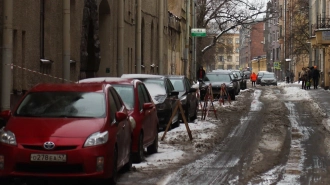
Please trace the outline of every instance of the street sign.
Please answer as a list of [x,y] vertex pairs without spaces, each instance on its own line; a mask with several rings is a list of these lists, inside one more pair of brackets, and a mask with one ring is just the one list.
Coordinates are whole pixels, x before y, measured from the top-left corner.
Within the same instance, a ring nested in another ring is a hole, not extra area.
[[202,28],[192,28],[191,31],[191,36],[194,37],[206,37],[206,29]]
[[274,68],[277,69],[281,69],[281,65],[280,62],[274,62]]

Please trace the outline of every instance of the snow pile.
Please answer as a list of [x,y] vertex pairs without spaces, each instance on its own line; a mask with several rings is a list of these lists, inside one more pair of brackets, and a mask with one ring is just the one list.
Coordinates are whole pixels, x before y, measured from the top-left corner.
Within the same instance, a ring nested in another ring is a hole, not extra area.
[[294,101],[295,100],[307,100],[311,98],[310,95],[309,95],[307,90],[303,90],[296,86],[291,86],[293,87],[285,87],[283,91],[284,91],[284,98],[288,100]]

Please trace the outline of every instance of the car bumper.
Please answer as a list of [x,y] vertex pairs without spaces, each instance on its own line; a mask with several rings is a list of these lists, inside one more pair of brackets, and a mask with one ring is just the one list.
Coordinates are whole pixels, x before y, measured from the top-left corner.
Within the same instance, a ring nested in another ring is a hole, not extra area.
[[[17,146],[13,146],[2,144],[0,146],[0,156],[4,158],[4,168],[0,170],[0,178],[15,177],[22,177],[20,178],[28,177],[47,177],[70,178],[79,178],[83,177],[90,178],[107,178],[112,176],[112,168],[109,167],[112,166],[113,153],[109,143],[108,144],[85,148],[81,148],[77,147],[77,149],[56,151],[34,150],[25,148],[21,145]],[[31,161],[31,154],[66,154],[66,162],[35,162]],[[97,170],[96,163],[98,157],[104,157],[103,170]]]
[[273,85],[277,86],[277,82],[260,82],[260,85],[264,86],[265,85]]

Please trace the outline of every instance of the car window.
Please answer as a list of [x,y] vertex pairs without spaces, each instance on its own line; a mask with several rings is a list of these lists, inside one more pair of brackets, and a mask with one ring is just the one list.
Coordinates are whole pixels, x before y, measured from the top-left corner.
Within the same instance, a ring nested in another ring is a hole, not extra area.
[[112,93],[111,94],[110,89],[108,93],[109,95],[109,100],[108,100],[110,111],[109,109],[111,123],[113,123],[115,120],[115,115],[117,111],[117,107]]
[[170,80],[174,87],[174,90],[177,91],[185,91],[185,87],[184,87],[185,85],[182,79],[178,79],[172,78]]
[[214,73],[216,74],[206,74],[204,81],[217,82],[231,82],[230,76],[227,74],[218,74]]
[[111,92],[115,101],[116,107],[118,112],[119,111],[120,111],[123,105],[121,101],[119,100],[121,99],[117,93],[115,92],[117,91],[112,88],[110,88],[110,92]]
[[113,85],[114,88],[118,93],[123,101],[125,105],[128,109],[133,109],[135,104],[134,97],[134,89],[133,85]]
[[20,105],[15,113],[16,116],[33,117],[90,117],[105,117],[106,110],[105,97],[104,93],[86,92],[65,92],[61,91],[59,92],[37,92],[29,93],[24,99]]
[[147,103],[151,102],[150,96],[146,87],[142,84],[140,84],[141,87],[143,92],[144,98],[145,103]]
[[142,110],[143,106],[144,102],[145,104],[145,99],[143,89],[141,84],[138,85],[138,90],[139,104],[139,110]]
[[265,78],[275,78],[274,74],[268,73],[266,73],[262,76]]

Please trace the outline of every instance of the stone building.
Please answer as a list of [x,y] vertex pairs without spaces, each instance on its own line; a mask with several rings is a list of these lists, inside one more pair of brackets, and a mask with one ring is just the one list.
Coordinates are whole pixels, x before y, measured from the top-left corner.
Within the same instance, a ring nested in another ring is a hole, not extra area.
[[235,69],[239,69],[239,33],[225,33],[225,34],[221,36],[218,40],[216,44],[215,53],[215,69],[229,69],[227,70]]

